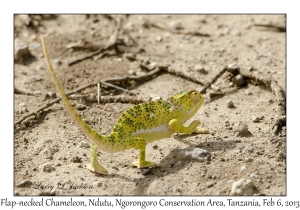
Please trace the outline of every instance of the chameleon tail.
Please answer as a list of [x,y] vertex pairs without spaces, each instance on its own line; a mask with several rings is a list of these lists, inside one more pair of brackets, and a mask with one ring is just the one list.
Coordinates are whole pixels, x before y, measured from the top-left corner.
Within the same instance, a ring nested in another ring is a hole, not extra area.
[[92,128],[78,115],[76,111],[71,104],[63,89],[58,80],[51,64],[47,49],[44,41],[43,34],[39,37],[41,38],[44,54],[47,62],[48,68],[51,74],[53,80],[57,89],[61,96],[62,100],[70,114],[84,133],[98,146],[101,148],[105,145],[106,140],[105,136],[103,136],[99,134]]

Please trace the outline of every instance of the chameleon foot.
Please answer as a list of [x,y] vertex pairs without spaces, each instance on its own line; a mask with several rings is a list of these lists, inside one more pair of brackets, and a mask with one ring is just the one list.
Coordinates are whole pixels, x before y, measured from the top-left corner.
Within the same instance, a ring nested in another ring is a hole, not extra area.
[[90,164],[87,165],[87,168],[93,172],[99,173],[102,174],[108,174],[108,172],[105,168],[100,165],[97,159],[97,149],[98,149],[96,145],[93,142],[91,145],[91,150],[90,148],[91,154]]
[[135,161],[131,164],[134,166],[138,168],[150,168],[158,166],[155,164],[157,163],[154,163],[149,161],[145,161],[139,162],[138,160],[136,161]]
[[208,129],[203,128],[199,127],[197,127],[194,131],[193,133],[202,134],[209,134],[210,133]]
[[98,163],[92,164],[94,165],[89,164],[88,163],[87,168],[93,172],[103,174],[108,174],[108,171],[97,162]]

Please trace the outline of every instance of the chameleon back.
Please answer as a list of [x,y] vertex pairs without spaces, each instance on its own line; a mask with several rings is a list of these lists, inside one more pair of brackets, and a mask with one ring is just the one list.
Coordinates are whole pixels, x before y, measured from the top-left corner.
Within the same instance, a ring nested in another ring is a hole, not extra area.
[[173,105],[165,101],[156,101],[154,102],[150,102],[137,105],[129,109],[119,118],[112,131],[112,133],[118,133],[120,139],[127,138],[132,138],[139,137],[144,138],[148,142],[168,137],[174,133],[168,126],[169,121],[175,118],[182,118],[182,114],[180,110],[176,109]]

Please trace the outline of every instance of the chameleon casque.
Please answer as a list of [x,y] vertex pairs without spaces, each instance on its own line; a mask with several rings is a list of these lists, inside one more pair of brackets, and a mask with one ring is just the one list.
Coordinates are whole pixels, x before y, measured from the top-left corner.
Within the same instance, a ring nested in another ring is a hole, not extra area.
[[112,130],[110,135],[102,135],[98,133],[92,128],[80,117],[72,106],[57,78],[50,61],[46,46],[42,34],[41,37],[42,44],[47,64],[56,87],[61,96],[62,100],[70,114],[84,133],[92,140],[91,147],[91,153],[90,164],[86,167],[95,173],[107,174],[108,172],[105,168],[100,165],[97,159],[97,150],[99,149],[103,151],[112,153],[126,150],[134,148],[140,150],[139,153],[138,160],[132,163],[136,168],[155,167],[156,164],[146,160],[146,145],[151,142],[165,138],[170,136],[176,132],[188,134],[195,133],[209,133],[208,129],[198,127],[200,121],[194,121],[187,126],[182,125],[197,112],[204,102],[204,98],[197,90],[182,91],[170,97],[165,101],[162,100],[144,103],[134,106],[125,111],[118,120]]

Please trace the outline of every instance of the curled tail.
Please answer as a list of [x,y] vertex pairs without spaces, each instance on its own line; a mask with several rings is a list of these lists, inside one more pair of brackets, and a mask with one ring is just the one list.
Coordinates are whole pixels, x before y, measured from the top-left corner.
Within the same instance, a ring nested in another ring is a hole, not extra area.
[[64,103],[67,109],[72,117],[76,122],[81,129],[97,146],[101,148],[105,147],[106,138],[100,134],[99,134],[84,121],[78,114],[71,104],[68,98],[58,80],[51,64],[49,56],[47,50],[44,40],[43,35],[40,36],[42,43],[42,45],[47,64],[53,80],[57,89],[61,96],[62,100]]

